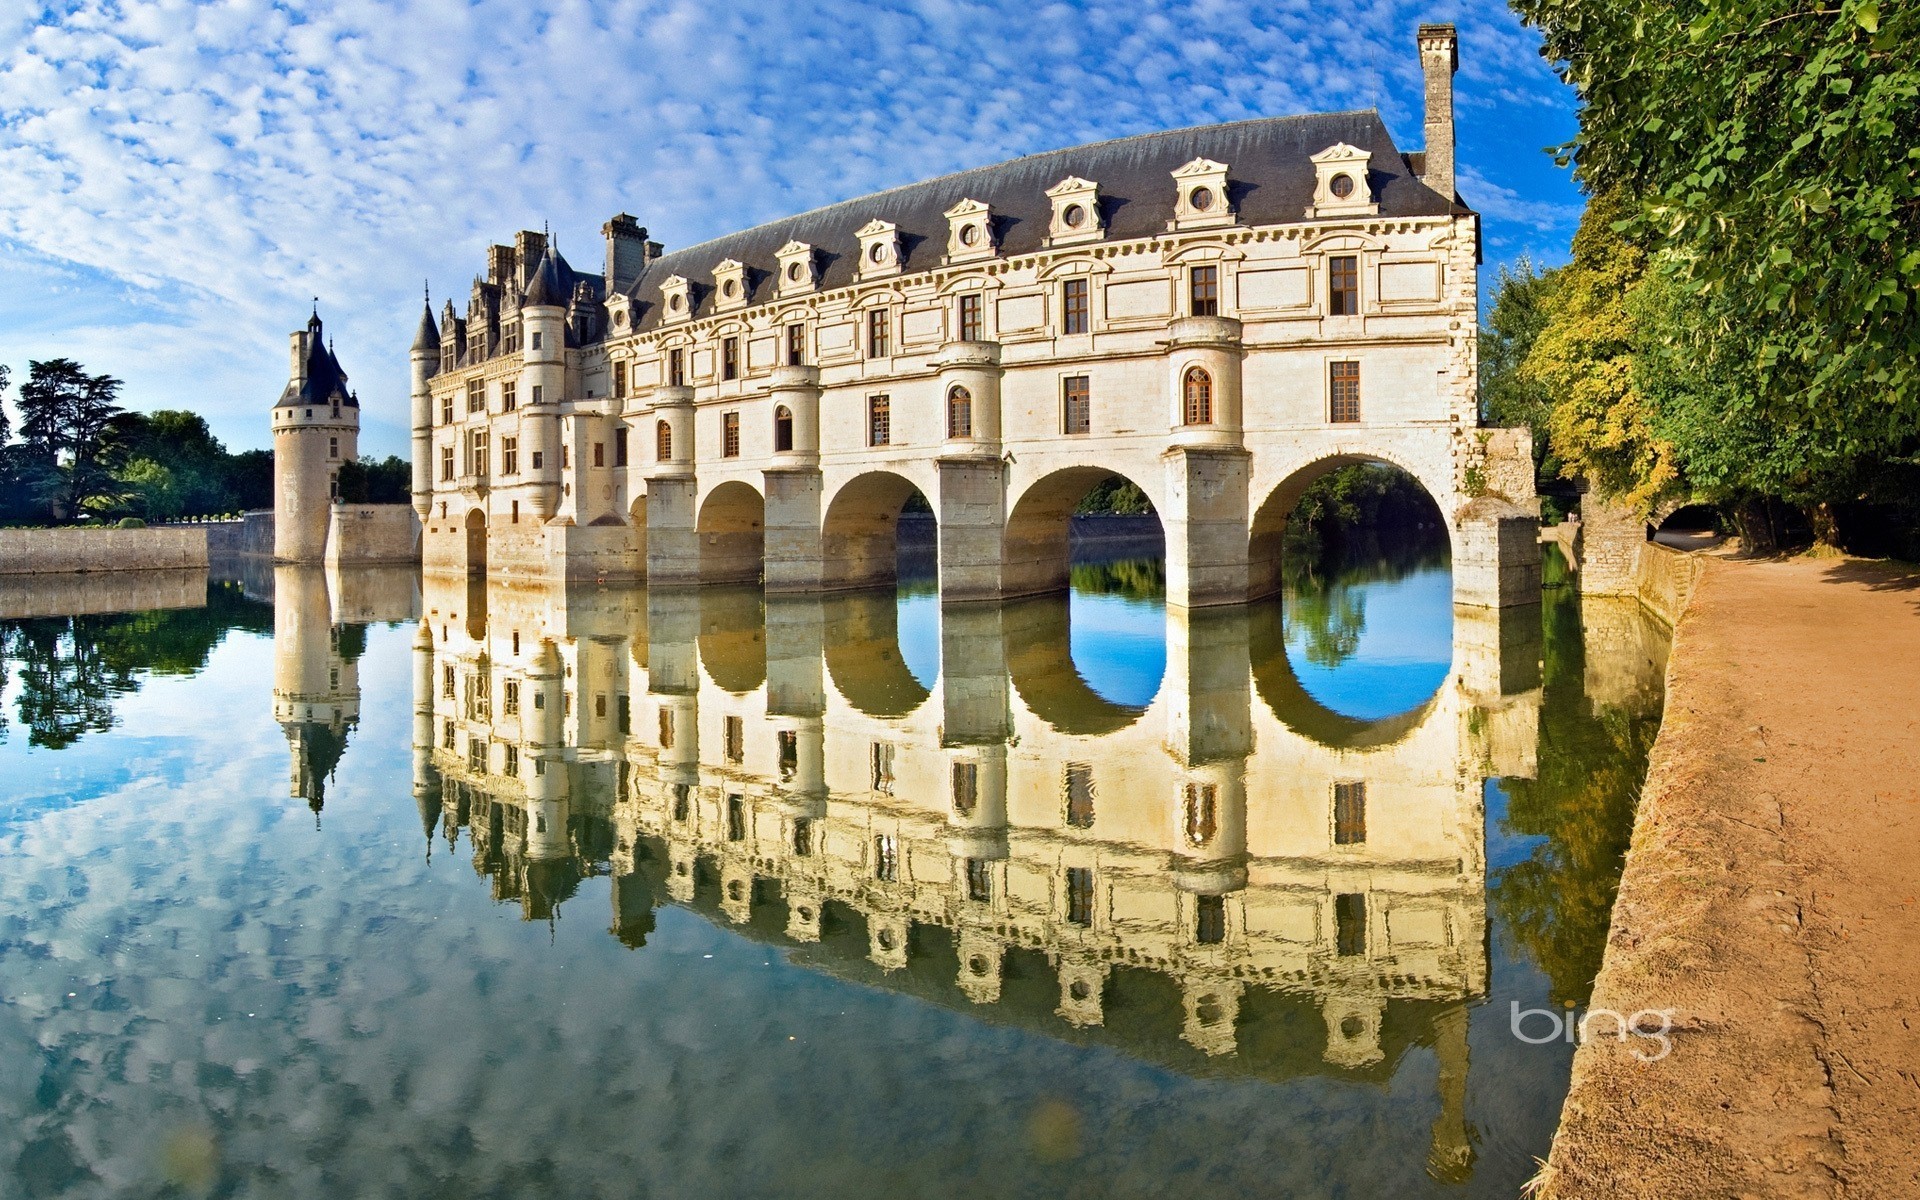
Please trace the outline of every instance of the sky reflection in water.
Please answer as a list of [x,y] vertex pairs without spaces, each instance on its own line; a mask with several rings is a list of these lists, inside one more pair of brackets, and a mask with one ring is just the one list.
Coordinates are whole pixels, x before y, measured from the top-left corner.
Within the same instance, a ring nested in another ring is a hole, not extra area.
[[[1616,858],[1656,717],[1663,634],[1631,613],[1552,593],[1521,656],[1547,665],[1504,686],[1462,675],[1432,601],[1445,571],[1359,585],[1366,625],[1355,639],[1335,603],[1317,633],[1288,624],[1281,679],[1257,614],[1194,621],[1171,659],[1165,611],[1150,597],[1102,593],[945,621],[931,596],[892,603],[903,682],[887,673],[887,623],[857,599],[820,609],[680,608],[631,595],[486,594],[491,712],[469,709],[471,593],[428,589],[430,651],[407,620],[330,629],[332,611],[379,612],[312,586],[283,588],[281,608],[226,612],[213,639],[182,615],[2,624],[0,783],[0,1195],[550,1195],[1513,1195],[1545,1148],[1566,1082],[1565,1048],[1521,1046],[1506,1034],[1506,1006],[1580,997],[1606,928],[1589,872]],[[1487,781],[1498,858],[1488,874],[1480,786],[1457,788],[1459,756],[1486,752],[1510,777]],[[521,715],[562,713],[559,745],[503,713],[509,677]],[[1410,727],[1369,721],[1430,696],[1433,715]],[[1336,779],[1367,782],[1361,814],[1332,807]],[[336,701],[355,711],[342,748],[323,737]],[[466,767],[473,730],[493,731],[487,772]],[[802,739],[791,762],[781,732],[824,728],[824,759]],[[675,751],[660,747],[660,708],[679,713]],[[698,780],[684,819],[675,816],[674,779]],[[519,784],[498,781],[507,743],[521,754]],[[1064,619],[1071,654],[1046,649]],[[317,814],[289,786],[324,794]]]

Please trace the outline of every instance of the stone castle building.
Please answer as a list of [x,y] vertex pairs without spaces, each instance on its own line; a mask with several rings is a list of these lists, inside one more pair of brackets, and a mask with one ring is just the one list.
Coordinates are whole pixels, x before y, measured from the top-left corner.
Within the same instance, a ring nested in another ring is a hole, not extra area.
[[577,271],[543,233],[492,247],[463,311],[424,312],[412,347],[413,493],[429,572],[686,583],[760,581],[769,592],[831,591],[889,581],[901,505],[918,491],[938,518],[940,588],[950,600],[1035,595],[1066,587],[1068,516],[1090,488],[1118,473],[1148,495],[1165,530],[1169,603],[1182,607],[1236,604],[1277,590],[1280,535],[1296,498],[1320,474],[1354,462],[1394,463],[1419,480],[1448,519],[1457,601],[1487,607],[1538,600],[1537,511],[1527,430],[1481,428],[1475,387],[1480,220],[1455,190],[1451,25],[1419,28],[1427,100],[1425,151],[1402,152],[1374,111],[1257,120],[1131,137],[971,170],[819,209],[668,254],[627,214],[608,221],[603,269]]
[[[418,526],[406,504],[343,503],[339,477],[344,464],[357,462],[361,410],[357,394],[347,387],[347,375],[325,335],[317,309],[304,329],[291,333],[291,378],[271,411],[274,463],[274,505],[271,512],[273,560],[285,563],[361,565],[419,561]],[[268,514],[248,514],[250,524]]]

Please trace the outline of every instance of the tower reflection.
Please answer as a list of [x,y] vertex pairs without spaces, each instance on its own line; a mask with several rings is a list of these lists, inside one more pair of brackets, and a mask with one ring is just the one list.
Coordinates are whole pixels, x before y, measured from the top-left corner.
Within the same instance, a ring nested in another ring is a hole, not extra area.
[[1198,1073],[1284,1078],[1315,1072],[1384,1082],[1410,1046],[1430,1047],[1440,1062],[1430,1168],[1440,1178],[1464,1177],[1473,1158],[1466,1120],[1467,1006],[1488,992],[1485,780],[1533,771],[1540,699],[1538,609],[1456,613],[1453,667],[1441,687],[1417,710],[1370,724],[1328,712],[1296,684],[1261,608],[1166,614],[1166,677],[1144,709],[1112,703],[1087,686],[1068,655],[1063,600],[947,607],[940,615],[940,672],[930,687],[903,665],[892,594],[762,600],[758,592],[645,592],[547,585],[428,580],[416,650],[415,793],[449,842],[468,831],[476,869],[531,919],[547,919],[590,874],[612,875],[612,932],[630,947],[644,946],[660,904],[687,905],[822,970]]

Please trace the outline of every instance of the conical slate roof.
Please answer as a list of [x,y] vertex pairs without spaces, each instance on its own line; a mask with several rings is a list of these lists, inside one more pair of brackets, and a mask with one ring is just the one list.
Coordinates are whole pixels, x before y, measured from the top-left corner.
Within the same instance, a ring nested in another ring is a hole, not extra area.
[[440,333],[434,321],[429,303],[423,303],[422,315],[411,350],[437,352],[440,340]]
[[528,284],[522,300],[523,307],[541,306],[566,307],[572,292],[573,271],[549,242]]
[[322,323],[316,312],[308,324],[308,347],[304,380],[290,380],[275,407],[317,406],[337,404],[357,408],[357,399],[347,388],[347,375],[323,337]]

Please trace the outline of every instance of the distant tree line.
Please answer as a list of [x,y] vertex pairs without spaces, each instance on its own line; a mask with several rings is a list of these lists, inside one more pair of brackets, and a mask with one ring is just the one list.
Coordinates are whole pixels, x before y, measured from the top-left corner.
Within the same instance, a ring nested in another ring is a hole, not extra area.
[[[272,452],[265,450],[227,451],[199,414],[177,410],[137,413],[118,406],[122,382],[111,375],[90,373],[72,359],[30,361],[27,378],[10,400],[19,417],[17,431],[5,404],[0,403],[0,524],[53,525],[84,521],[161,520],[226,514],[274,506]],[[342,498],[350,502],[395,503],[408,499],[411,469],[404,460],[391,456],[383,460],[342,464],[340,479]],[[11,370],[0,364],[0,402],[11,384]]]
[[1542,466],[1647,512],[1678,499],[1715,503],[1753,544],[1804,543],[1920,558],[1920,170],[1920,5],[1855,0],[1512,0],[1581,101],[1579,136],[1561,152],[1590,196],[1567,266],[1544,271],[1525,261],[1502,273],[1482,341],[1482,397],[1491,420],[1532,425]]

